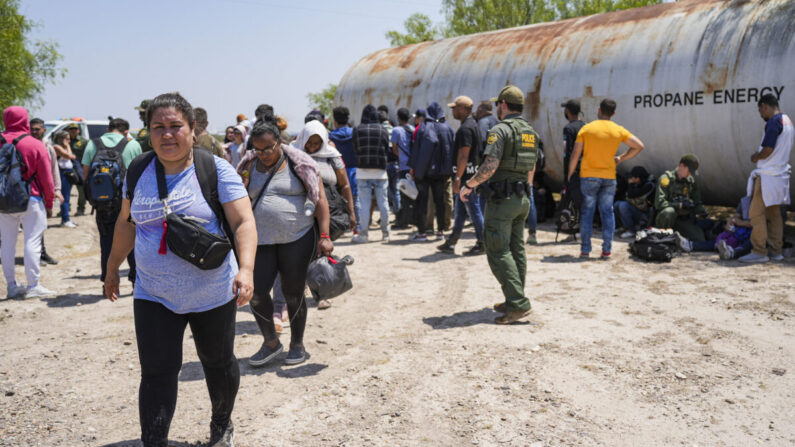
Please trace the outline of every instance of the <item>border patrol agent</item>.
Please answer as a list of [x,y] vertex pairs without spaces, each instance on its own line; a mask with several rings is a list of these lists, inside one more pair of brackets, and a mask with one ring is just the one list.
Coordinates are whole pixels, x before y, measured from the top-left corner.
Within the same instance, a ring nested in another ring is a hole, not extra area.
[[659,179],[655,197],[655,207],[658,213],[655,220],[655,226],[662,228],[672,228],[691,241],[702,242],[706,240],[703,229],[696,223],[696,217],[704,217],[708,214],[701,201],[700,189],[694,176],[699,166],[699,159],[693,154],[687,154],[681,158],[679,165],[675,170],[666,171]]
[[460,191],[461,199],[466,202],[473,189],[478,187],[487,198],[484,221],[485,225],[484,234],[486,252],[490,268],[501,286],[505,301],[494,305],[495,310],[505,314],[494,321],[498,324],[507,324],[517,321],[530,313],[531,303],[524,293],[527,264],[523,238],[524,225],[530,209],[529,194],[538,155],[538,135],[522,116],[524,94],[518,87],[509,85],[503,88],[497,98],[493,98],[501,121],[489,131],[483,160],[476,174],[463,185]]
[[144,126],[138,133],[136,140],[139,144],[143,152],[147,152],[153,150],[150,141],[149,123],[146,120],[146,112],[151,100],[147,99],[142,100],[139,106],[134,108],[135,110],[139,111],[139,116]]
[[[69,134],[71,139],[71,147],[78,163],[81,159],[88,143],[88,141],[80,135],[80,126],[76,121],[67,125],[65,128]],[[80,216],[85,215],[86,200],[83,185],[73,185],[78,193],[78,199],[76,216]],[[76,168],[74,171],[76,175],[82,179],[82,171]]]

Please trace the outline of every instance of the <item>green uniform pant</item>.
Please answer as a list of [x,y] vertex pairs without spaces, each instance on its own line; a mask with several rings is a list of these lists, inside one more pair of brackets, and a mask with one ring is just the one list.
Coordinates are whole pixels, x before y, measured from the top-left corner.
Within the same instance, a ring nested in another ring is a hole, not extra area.
[[84,187],[85,186],[81,185],[79,186],[75,186],[78,192],[78,197],[77,208],[78,212],[84,212],[86,204],[86,196],[84,191]]
[[486,205],[484,223],[484,239],[488,262],[492,272],[500,284],[506,303],[511,310],[529,310],[531,306],[530,302],[524,293],[527,265],[523,236],[525,222],[530,209],[529,197],[513,195],[511,198],[499,200],[489,200]]
[[655,220],[655,226],[659,228],[671,228],[678,232],[684,237],[691,241],[698,242],[702,242],[706,240],[703,230],[697,225],[693,219],[688,216],[679,216],[673,207],[668,207],[659,211]]

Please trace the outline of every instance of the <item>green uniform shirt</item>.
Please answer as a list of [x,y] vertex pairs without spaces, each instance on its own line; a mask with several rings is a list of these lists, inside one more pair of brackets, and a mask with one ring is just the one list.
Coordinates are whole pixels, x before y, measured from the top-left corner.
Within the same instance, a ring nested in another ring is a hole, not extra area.
[[90,141],[78,136],[77,141],[73,141],[71,144],[72,151],[76,157],[76,160],[81,160],[89,142]]
[[150,132],[148,126],[141,129],[138,133],[136,140],[140,147],[143,152],[147,152],[153,150],[150,139]]
[[[122,153],[122,160],[126,169],[129,165],[136,157],[142,153],[141,147],[136,140],[130,140],[126,145]],[[111,148],[116,146],[124,137],[124,135],[114,132],[108,132],[101,136],[102,142],[106,147]],[[90,166],[95,154],[97,150],[93,141],[90,141],[87,146],[84,154],[82,158],[82,164],[86,166]]]
[[[656,192],[654,205],[658,212],[668,207],[673,207],[681,217],[689,215],[693,212],[697,215],[706,215],[707,211],[703,206],[700,193],[700,189],[696,180],[692,175],[684,179],[679,179],[675,169],[662,174],[658,182]],[[693,206],[681,206],[684,201],[691,201]]]
[[[520,117],[519,113],[506,116],[503,120],[490,129],[487,138],[487,145],[484,152],[484,156],[491,156],[502,160],[508,144],[514,144],[514,133],[511,127],[503,121],[512,118]],[[494,174],[489,180],[489,182],[494,182],[507,180],[512,181],[527,181],[527,173],[521,174],[514,171],[506,171],[498,168]],[[536,142],[538,140],[536,134]]]

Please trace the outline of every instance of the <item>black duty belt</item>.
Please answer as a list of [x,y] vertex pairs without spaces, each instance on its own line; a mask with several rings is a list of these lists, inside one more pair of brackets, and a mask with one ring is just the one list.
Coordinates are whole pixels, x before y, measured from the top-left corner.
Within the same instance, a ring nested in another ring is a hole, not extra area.
[[489,200],[500,200],[509,198],[515,195],[519,197],[525,196],[529,196],[530,192],[530,185],[524,181],[515,181],[506,180],[494,182],[484,183],[479,186],[479,194],[483,194]]

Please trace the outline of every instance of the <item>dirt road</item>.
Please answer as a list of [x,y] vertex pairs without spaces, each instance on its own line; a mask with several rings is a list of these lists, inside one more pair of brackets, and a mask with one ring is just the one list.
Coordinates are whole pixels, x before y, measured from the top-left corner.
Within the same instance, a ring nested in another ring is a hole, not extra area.
[[[664,265],[644,264],[628,258],[625,243],[616,243],[613,260],[580,262],[576,244],[553,244],[554,233],[542,225],[540,245],[528,248],[528,288],[535,312],[522,324],[495,327],[490,306],[501,298],[485,259],[436,254],[435,243],[408,244],[407,233],[396,233],[391,244],[350,245],[347,238],[338,242],[336,253],[353,255],[357,261],[350,269],[356,288],[323,311],[311,308],[305,343],[311,358],[303,365],[250,368],[245,360],[258,349],[262,339],[247,306],[238,313],[236,348],[242,376],[234,418],[238,446],[411,446],[684,445],[688,446],[791,445],[795,442],[794,261],[746,267],[717,260],[717,255],[691,254]],[[80,217],[77,229],[53,228],[46,233],[47,249],[62,262],[42,269],[42,283],[60,294],[52,299],[4,300],[0,304],[0,446],[138,446],[137,390],[139,374],[130,296],[113,304],[100,297],[98,237],[91,217]],[[208,440],[210,408],[201,368],[187,330],[177,409],[170,432],[175,446],[199,445]],[[474,242],[467,238],[459,244],[459,253]],[[16,277],[25,278],[21,264]]]

